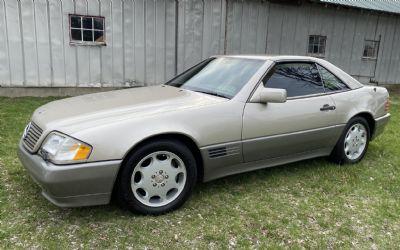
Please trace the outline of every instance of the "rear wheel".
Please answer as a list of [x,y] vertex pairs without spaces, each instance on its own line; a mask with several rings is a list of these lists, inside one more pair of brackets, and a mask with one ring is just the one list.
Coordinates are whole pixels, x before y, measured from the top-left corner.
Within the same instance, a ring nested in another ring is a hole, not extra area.
[[340,164],[343,163],[355,163],[360,161],[364,156],[367,150],[370,138],[370,132],[368,122],[362,117],[355,117],[350,120],[330,156],[330,159],[335,162]]
[[178,141],[166,140],[161,140],[148,143],[141,147],[127,159],[122,167],[118,180],[116,196],[121,204],[134,212],[144,214],[162,214],[177,209],[188,199],[191,194],[197,178],[197,171],[195,158],[189,149],[182,143]]

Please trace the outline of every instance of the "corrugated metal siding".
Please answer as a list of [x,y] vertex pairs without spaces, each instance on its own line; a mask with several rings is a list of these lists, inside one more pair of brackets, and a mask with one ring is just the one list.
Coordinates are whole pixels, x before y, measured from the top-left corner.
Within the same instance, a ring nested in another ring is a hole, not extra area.
[[[327,36],[325,59],[335,64],[362,81],[367,82],[372,79],[382,83],[400,83],[400,16],[374,12],[363,12],[357,9],[339,9],[333,6],[327,6],[316,3],[309,4],[305,3],[299,6],[293,5],[284,5],[254,0],[247,1],[233,0],[228,2],[227,35],[227,53],[240,54],[244,53],[255,54],[261,53],[274,54],[284,54],[307,55],[308,35],[320,35]],[[378,60],[362,59],[365,40],[380,40]]]
[[221,0],[180,0],[179,3],[178,17],[177,58],[177,72],[181,72],[191,66],[212,55],[224,53],[225,29],[225,1]]
[[[8,0],[0,0],[0,85],[6,86],[121,86],[139,84],[155,84],[161,82],[175,74],[175,30],[176,2],[172,0],[161,1],[151,0],[33,0],[26,1]],[[68,17],[70,13],[104,16],[106,21],[106,36],[107,46],[73,46],[69,44],[69,22]]]
[[319,0],[322,2],[326,3],[342,5],[352,7],[360,8],[364,9],[381,11],[393,13],[400,13],[400,1],[396,0]]
[[[382,83],[400,83],[400,16],[349,8],[337,8],[333,5],[304,2],[300,5],[283,5],[260,0],[52,0],[0,0],[0,86],[55,86],[59,87],[88,86],[101,86],[110,87],[159,84],[213,54],[284,54],[307,55],[308,35],[327,35],[326,53],[325,58],[365,82],[372,78]],[[75,46],[69,44],[69,21],[67,16],[71,13],[104,16],[106,21],[106,38],[107,46]],[[381,40],[377,61],[362,59],[362,55],[365,39]]]
[[265,54],[267,32],[267,23],[269,12],[269,3],[261,4],[257,2],[235,0],[228,2],[227,17],[227,29],[226,54],[247,54],[249,53],[260,54]]

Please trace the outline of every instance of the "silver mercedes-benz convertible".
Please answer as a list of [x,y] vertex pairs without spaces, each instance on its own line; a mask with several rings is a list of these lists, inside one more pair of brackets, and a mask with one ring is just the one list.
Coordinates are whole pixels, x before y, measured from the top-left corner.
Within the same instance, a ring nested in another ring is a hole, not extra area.
[[157,214],[168,212],[179,207],[189,198],[197,181],[209,181],[220,177],[316,157],[328,156],[330,160],[340,164],[356,163],[363,158],[367,150],[369,141],[380,134],[389,120],[389,92],[383,87],[365,86],[332,64],[324,60],[310,57],[290,56],[214,56],[194,66],[163,85],[157,86],[127,89],[87,95],[55,101],[38,108],[34,113],[22,136],[19,147],[19,158],[29,173],[40,186],[45,197],[57,206],[66,207],[108,204],[112,196],[123,206],[136,213]]

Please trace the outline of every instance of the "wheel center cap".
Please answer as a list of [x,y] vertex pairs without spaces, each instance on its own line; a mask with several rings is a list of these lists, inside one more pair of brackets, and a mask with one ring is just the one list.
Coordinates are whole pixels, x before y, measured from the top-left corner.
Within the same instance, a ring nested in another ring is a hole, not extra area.
[[160,183],[164,181],[164,176],[162,175],[156,175],[155,180],[157,183]]

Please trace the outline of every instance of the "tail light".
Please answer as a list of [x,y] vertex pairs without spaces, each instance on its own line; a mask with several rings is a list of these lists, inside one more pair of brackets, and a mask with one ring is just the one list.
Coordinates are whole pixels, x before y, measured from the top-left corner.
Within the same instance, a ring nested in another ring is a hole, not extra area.
[[385,109],[385,112],[389,112],[390,108],[390,102],[389,98],[388,98],[385,103],[385,107],[384,105]]

